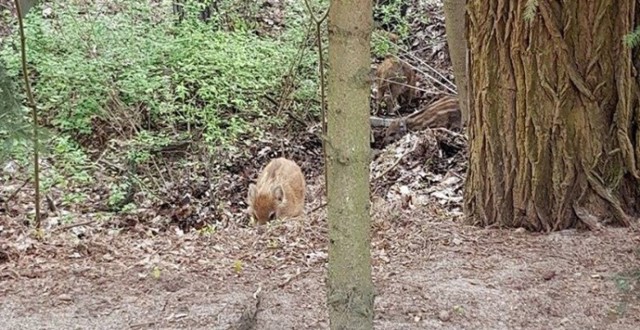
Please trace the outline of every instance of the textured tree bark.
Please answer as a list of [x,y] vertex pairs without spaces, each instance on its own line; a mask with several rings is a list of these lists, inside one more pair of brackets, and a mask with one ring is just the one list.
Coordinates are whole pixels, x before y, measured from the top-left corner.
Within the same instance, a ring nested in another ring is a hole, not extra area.
[[373,307],[374,295],[371,275],[369,198],[370,130],[369,122],[370,72],[370,42],[372,27],[372,2],[368,0],[331,0],[328,19],[328,61],[329,65],[328,86],[327,140],[326,144],[327,160],[327,187],[329,234],[329,248],[327,294],[331,329],[373,329]]
[[[633,61],[638,65],[638,52],[623,45],[623,36],[634,29],[640,17],[637,0],[621,0],[614,2],[602,0],[580,1],[541,0],[535,1],[507,0],[469,0],[467,29],[470,52],[470,152],[469,169],[465,190],[465,211],[471,223],[525,228],[538,231],[550,231],[576,227],[594,228],[601,222],[626,226],[635,224],[640,211],[640,117],[638,73]],[[525,10],[530,12],[532,20],[525,19]]]
[[449,52],[452,63],[458,95],[460,109],[462,116],[463,126],[467,124],[469,120],[468,101],[468,94],[467,87],[468,83],[467,64],[467,42],[465,34],[465,28],[466,4],[467,0],[444,0],[445,25]]

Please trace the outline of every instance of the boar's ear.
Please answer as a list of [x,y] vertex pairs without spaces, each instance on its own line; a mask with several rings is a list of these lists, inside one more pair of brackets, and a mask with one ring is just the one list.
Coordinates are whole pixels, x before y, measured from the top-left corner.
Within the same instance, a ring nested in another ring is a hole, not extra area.
[[279,185],[272,188],[272,193],[275,199],[278,203],[282,203],[284,197],[283,190],[281,185]]
[[256,190],[256,185],[254,184],[250,184],[248,189],[248,193],[246,201],[248,205],[253,205],[253,201],[255,200]]

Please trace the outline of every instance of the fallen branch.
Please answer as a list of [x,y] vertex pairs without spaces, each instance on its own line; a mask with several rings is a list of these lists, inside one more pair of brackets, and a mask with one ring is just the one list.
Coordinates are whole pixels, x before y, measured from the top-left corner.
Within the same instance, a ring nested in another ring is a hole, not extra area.
[[20,187],[19,187],[9,196],[5,202],[5,207],[8,211],[9,207],[9,204],[8,206],[9,201],[13,199],[26,185],[26,184],[30,182],[31,178],[27,178]]
[[68,230],[75,227],[84,226],[92,223],[96,221],[95,219],[87,221],[84,222],[71,224],[63,226],[58,227],[51,231],[51,233],[55,233],[55,232]]

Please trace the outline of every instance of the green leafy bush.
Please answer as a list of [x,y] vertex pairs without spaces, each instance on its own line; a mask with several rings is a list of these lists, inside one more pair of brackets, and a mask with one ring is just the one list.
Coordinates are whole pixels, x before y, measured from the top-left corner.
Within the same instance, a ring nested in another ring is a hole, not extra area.
[[[76,135],[90,135],[95,133],[98,118],[113,125],[120,119],[135,119],[122,121],[116,131],[139,132],[146,129],[179,131],[187,127],[197,127],[203,130],[207,138],[213,141],[230,142],[237,136],[255,128],[248,121],[266,116],[260,102],[261,96],[278,89],[282,76],[296,52],[294,40],[258,37],[252,32],[239,31],[231,32],[215,28],[216,24],[205,24],[189,14],[179,25],[171,15],[148,4],[135,1],[120,1],[111,6],[57,2],[46,4],[53,7],[54,19],[41,18],[33,9],[27,19],[28,56],[31,70],[35,73],[34,90],[37,104],[45,121],[61,132]],[[7,65],[10,74],[17,77],[19,73],[18,47],[4,47],[0,57]],[[17,45],[17,37],[10,42]],[[188,6],[186,10],[199,10]]]
[[[259,134],[270,125],[284,122],[270,111],[274,105],[264,101],[267,95],[276,100],[281,93],[283,79],[292,67],[297,73],[292,94],[285,96],[293,100],[293,110],[317,111],[317,82],[316,56],[304,26],[308,23],[301,14],[302,3],[291,3],[293,10],[286,13],[286,27],[279,34],[255,32],[259,25],[257,4],[243,0],[224,0],[218,4],[220,10],[204,23],[199,16],[202,6],[193,1],[185,1],[184,14],[179,21],[168,2],[117,1],[43,2],[31,9],[25,21],[29,73],[42,125],[51,129],[51,137],[41,146],[50,165],[43,170],[41,185],[45,194],[54,187],[65,191],[64,204],[82,203],[87,197],[74,188],[96,184],[97,179],[107,181],[110,194],[106,204],[113,207],[125,201],[132,184],[153,182],[139,177],[152,174],[148,170],[157,168],[154,158],[163,147],[201,135],[207,146],[221,145],[234,149],[234,143],[248,134]],[[0,41],[0,64],[6,67],[6,74],[17,86],[16,90],[24,90],[21,72],[19,36],[15,34]],[[12,156],[26,166],[30,157],[28,146],[22,145],[14,151]],[[92,163],[99,158],[118,171],[117,178],[106,178],[104,164]],[[13,103],[19,120],[29,113],[21,113],[17,104],[26,97],[18,92],[18,103]],[[13,124],[3,127],[0,122],[0,138],[7,136]],[[306,48],[300,57],[299,49],[302,44]],[[150,165],[143,170],[139,164]],[[93,151],[93,161],[87,150]],[[105,172],[97,177],[95,171]],[[48,14],[43,16],[45,6]]]

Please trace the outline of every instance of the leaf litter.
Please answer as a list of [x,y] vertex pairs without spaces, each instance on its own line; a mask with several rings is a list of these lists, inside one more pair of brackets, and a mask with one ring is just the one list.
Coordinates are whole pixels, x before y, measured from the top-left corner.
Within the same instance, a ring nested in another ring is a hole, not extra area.
[[[293,123],[286,128],[265,133],[263,137],[245,143],[240,150],[221,150],[202,168],[195,157],[193,172],[170,168],[157,200],[144,199],[140,193],[131,195],[138,208],[126,213],[105,212],[106,189],[100,185],[92,188],[85,208],[69,209],[60,201],[65,192],[54,188],[50,196],[57,208],[47,210],[44,235],[40,240],[26,225],[33,213],[33,188],[14,172],[0,186],[0,297],[0,321],[9,328],[185,328],[328,329],[325,284],[328,249],[321,143],[319,125]],[[410,132],[394,143],[383,147],[375,142],[371,168],[371,235],[373,276],[376,287],[375,320],[376,329],[487,329],[590,328],[635,329],[640,321],[639,280],[627,272],[630,265],[640,265],[639,233],[613,227],[591,232],[566,231],[542,235],[519,230],[483,229],[463,224],[462,199],[468,156],[466,136],[441,129]],[[269,159],[283,155],[300,163],[308,182],[307,215],[258,227],[250,226],[244,213],[246,188]],[[453,80],[447,51],[441,3],[414,1],[411,5],[413,38],[410,51],[440,71],[445,78]],[[259,17],[267,26],[281,26],[279,1],[269,1],[264,5],[273,12]],[[111,173],[95,172],[99,182],[109,182]],[[421,12],[431,18],[426,22],[414,15]]]

